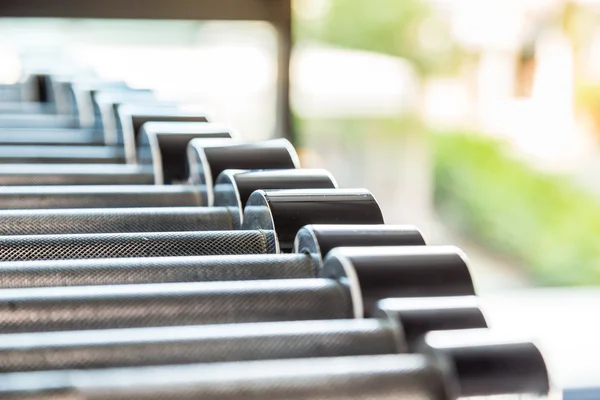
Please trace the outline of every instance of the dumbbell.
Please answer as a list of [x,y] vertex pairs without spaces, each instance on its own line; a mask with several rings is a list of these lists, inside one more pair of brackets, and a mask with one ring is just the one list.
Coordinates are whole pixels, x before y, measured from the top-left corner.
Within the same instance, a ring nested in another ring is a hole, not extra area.
[[[212,205],[207,202],[214,198],[213,189],[214,175],[218,175],[226,168],[255,169],[286,169],[299,167],[298,157],[290,143],[283,139],[273,140],[255,143],[226,145],[222,142],[209,141],[205,139],[190,142],[187,150],[191,161],[187,170],[179,171],[172,166],[178,163],[177,152],[182,148],[175,145],[182,142],[178,139],[170,142],[174,145],[168,149],[163,146],[150,146],[153,159],[160,159],[152,167],[155,179],[160,175],[165,182],[172,183],[183,179],[177,174],[192,171],[189,177],[190,184],[181,184],[154,186],[147,185],[37,186],[3,187],[0,191],[0,209],[43,209],[130,207],[199,206]],[[171,165],[159,174],[156,170],[164,165]],[[151,143],[160,143],[160,134],[157,139]],[[195,174],[205,174],[205,177],[194,177]],[[86,176],[74,175],[80,179]]]
[[[119,113],[131,111],[141,112],[140,116],[152,116],[145,111],[150,111],[164,122],[167,112],[172,115],[171,121],[192,121],[203,122],[207,120],[205,113],[196,111],[191,115],[189,108],[176,103],[157,100],[151,91],[144,89],[133,89],[126,87],[115,87],[111,84],[103,83],[89,86],[79,90],[77,85],[71,86],[70,93],[64,94],[72,99],[69,107],[75,110],[75,115],[67,117],[77,121],[76,126],[59,128],[35,122],[36,117],[48,119],[52,118],[65,117],[61,115],[51,115],[41,114],[21,115],[12,117],[26,120],[31,119],[34,127],[26,127],[27,120],[14,127],[3,125],[0,130],[0,143],[5,144],[9,143],[57,145],[61,144],[84,145],[118,144],[116,134],[120,134],[120,130],[115,130],[122,122]],[[120,112],[120,105],[132,106],[136,104],[143,107],[134,109],[126,107]],[[13,131],[21,134],[21,138],[11,138]],[[180,119],[176,118],[179,113],[183,113]],[[7,119],[11,115],[4,115]]]
[[[157,257],[90,260],[86,259],[64,260],[18,261],[0,263],[0,289],[31,287],[74,286],[182,282],[316,278],[323,263],[323,258],[334,248],[344,246],[424,246],[425,242],[417,229],[413,227],[386,225],[309,225],[301,228],[296,237],[293,254]],[[399,269],[406,265],[410,268],[419,268],[431,274],[435,273],[450,280],[449,274],[466,272],[467,268],[455,249],[431,247],[416,250],[409,247],[406,251],[397,250],[394,268]]]
[[[74,76],[63,76],[51,75],[48,80],[50,96],[52,101],[52,112],[61,115],[70,115],[76,118],[75,129],[90,129],[102,126],[96,124],[94,109],[92,103],[94,94],[99,91],[113,93],[133,93],[144,92],[147,94],[152,92],[147,89],[136,89],[129,87],[124,81],[110,81],[102,80],[95,76],[77,74]],[[40,126],[40,130],[46,130],[48,127]]]
[[414,351],[422,335],[433,330],[443,330],[485,328],[487,325],[474,297],[433,298],[387,299],[379,302],[375,314],[377,318],[346,320],[305,321],[189,326],[174,326],[151,328],[9,334],[0,335],[0,372],[5,372],[100,368],[209,362],[222,362],[273,359],[327,357],[404,353]]
[[403,399],[448,400],[481,396],[507,395],[544,396],[551,392],[547,368],[539,349],[530,341],[508,341],[501,337],[496,339],[488,330],[472,330],[464,337],[465,330],[430,332],[424,339],[420,354],[399,354],[236,362],[222,363],[100,369],[11,373],[0,375],[0,395],[12,399],[28,399],[73,398],[90,400],[215,399],[261,399],[265,400],[286,399],[307,400],[316,399]]
[[[40,155],[55,163],[69,162],[69,155],[62,149],[77,146],[81,152],[93,152],[96,147],[106,147],[105,152],[115,159],[124,159],[128,163],[135,163],[135,149],[140,135],[140,129],[144,122],[152,121],[175,122],[207,122],[206,113],[188,109],[175,103],[161,102],[153,98],[152,93],[146,90],[127,90],[97,92],[91,89],[94,104],[90,105],[81,100],[79,108],[92,107],[80,117],[87,120],[80,122],[90,127],[75,129],[0,129],[0,144],[5,146],[12,145],[12,149],[19,150],[13,145],[35,145]],[[74,161],[83,161],[76,158]]]
[[54,106],[50,88],[51,82],[51,77],[47,74],[35,73],[27,76],[16,83],[0,85],[0,114],[48,114],[53,113],[57,110]]
[[[0,164],[0,185],[49,185],[82,184],[96,185],[103,184],[161,184],[162,175],[155,176],[156,169],[163,167],[143,164],[42,164]],[[200,137],[205,134],[208,138],[229,135],[227,131],[223,131],[223,126],[217,126],[213,132],[212,127],[208,127],[207,131],[193,136]],[[175,161],[185,164],[185,157]]]
[[64,95],[73,99],[69,102],[75,109],[81,128],[60,129],[0,129],[0,163],[125,163],[125,150],[122,143],[118,142],[115,111],[110,105],[101,111],[101,103],[94,101],[97,97],[108,97],[131,101],[146,101],[153,96],[151,91],[115,86],[109,86],[103,82],[101,86],[88,84],[82,86],[69,82],[68,89],[63,89]]
[[[101,258],[117,258],[171,256],[245,254],[266,254],[292,251],[295,234],[302,226],[313,223],[384,224],[383,217],[379,206],[371,193],[363,189],[301,189],[289,190],[255,191],[249,198],[244,211],[244,219],[240,230],[217,231],[163,232],[37,235],[9,236],[0,237],[0,261]],[[217,217],[231,218],[236,214],[212,209]]]
[[[76,77],[72,79],[67,79],[51,74],[34,74],[29,78],[30,84],[24,86],[26,91],[31,91],[35,101],[21,101],[9,103],[0,103],[0,129],[19,129],[43,131],[47,130],[80,129],[84,131],[92,126],[87,124],[90,120],[88,115],[84,115],[87,110],[80,109],[82,93],[75,92],[76,82],[86,83],[88,87],[92,85],[96,88],[101,88],[107,90],[132,90],[123,82],[113,82],[101,81],[96,78],[91,80],[83,77]],[[86,91],[79,88],[78,92]]]
[[[186,179],[182,176],[177,176],[178,172],[190,171],[189,180],[193,182],[206,178],[192,176],[199,171],[209,170],[219,171],[220,163],[226,164],[228,168],[251,169],[278,169],[295,168],[299,166],[296,153],[290,143],[283,138],[252,143],[240,143],[233,140],[210,138],[216,136],[230,135],[221,124],[213,128],[208,126],[206,130],[190,134],[173,134],[176,140],[170,143],[166,153],[161,155],[163,148],[159,148],[158,143],[149,151],[159,155],[151,159],[152,165],[144,163],[138,165],[128,164],[124,165],[104,164],[100,165],[48,164],[8,164],[0,165],[0,185],[26,185],[30,186],[82,184],[87,185],[100,185],[115,184],[119,185],[176,183]],[[180,141],[177,136],[197,137],[189,142],[190,150],[186,150],[185,142]],[[202,153],[207,159],[186,159],[186,154]],[[172,166],[163,170],[163,166]]]
[[[76,103],[81,125],[90,126],[85,129],[41,130],[30,129],[0,130],[0,163],[21,163],[25,162],[54,163],[137,163],[136,147],[143,135],[139,130],[144,122],[152,120],[163,121],[207,121],[205,113],[193,112],[182,110],[174,103],[157,102],[149,91],[107,86],[102,92],[87,84],[84,90],[75,90],[73,83],[71,87]],[[172,133],[181,135],[180,128],[171,126]],[[144,105],[121,104],[126,102],[143,103]],[[189,135],[191,131],[187,130],[182,131]],[[77,95],[81,91],[85,93]]]
[[[148,108],[152,109],[154,114],[158,113],[159,120],[165,120],[167,111],[171,116],[170,121],[196,121],[205,122],[207,117],[204,113],[189,115],[181,115],[182,118],[176,119],[182,111],[177,103],[173,102],[159,101],[151,90],[146,89],[118,88],[111,87],[107,88],[105,83],[95,85],[72,83],[69,88],[69,94],[76,106],[82,125],[91,127],[94,134],[85,140],[96,144],[100,143],[114,146],[123,144],[123,135],[122,126],[128,126],[134,123],[130,115],[122,115],[127,112],[132,113],[131,105],[136,105],[138,111],[142,109],[142,114],[137,115],[138,122],[134,130],[135,135],[139,132],[140,125],[144,122],[139,118],[146,112],[146,117],[150,117]],[[53,140],[44,136],[42,140]],[[120,110],[121,106],[125,107]]]
[[[173,106],[163,106],[149,105],[144,107],[140,106],[135,109],[131,106],[118,108],[118,116],[119,128],[107,125],[101,130],[96,129],[78,130],[46,131],[24,130],[0,130],[0,163],[26,163],[34,162],[55,164],[84,163],[92,164],[97,163],[121,163],[136,164],[138,160],[136,150],[141,138],[145,135],[139,131],[144,122],[151,121],[189,122],[207,122],[205,113],[191,112],[184,112]],[[176,131],[172,134],[181,134],[180,128],[175,124],[170,127]],[[192,132],[188,129],[183,131],[189,136]]]
[[[131,88],[124,81],[111,81],[101,80],[93,74],[79,74],[68,76],[44,73],[35,73],[30,75],[22,82],[12,85],[4,85],[5,89],[21,94],[6,99],[7,101],[0,100],[0,114],[13,114],[19,126],[27,126],[27,116],[38,114],[71,116],[77,119],[73,124],[59,124],[42,125],[36,128],[43,129],[64,128],[68,129],[74,127],[81,128],[93,126],[88,123],[93,119],[93,115],[91,106],[93,97],[97,91],[119,92],[140,90]],[[22,120],[17,119],[21,116]]]
[[377,247],[355,248],[336,248],[327,255],[315,278],[201,282],[28,288],[2,290],[0,297],[0,332],[5,333],[103,329],[182,325],[190,325],[361,318],[370,315],[376,300],[392,297],[434,297],[475,295],[470,273],[460,254],[453,250],[447,250],[433,257],[429,254],[421,257],[421,262],[407,263],[407,256],[402,247]]
[[216,200],[213,207],[106,208],[88,209],[18,210],[8,210],[0,211],[0,219],[4,222],[0,228],[0,235],[37,235],[60,234],[103,233],[147,232],[170,232],[224,230],[240,229],[243,217],[242,211],[251,193],[260,189],[328,189],[337,188],[336,182],[328,171],[315,169],[290,169],[285,170],[250,171],[242,170],[226,170],[220,174],[213,189],[205,192],[216,193]]
[[[122,99],[132,101],[155,99],[153,91],[149,89],[139,88],[132,88],[122,81],[118,81],[114,82],[94,79],[68,79],[59,81],[58,88],[59,97],[65,105],[63,108],[77,115],[80,127],[87,128],[97,131],[102,131],[109,127],[114,126],[114,124],[107,124],[107,120],[103,119],[104,114],[96,102],[96,97],[102,94],[107,95],[121,96]],[[104,140],[105,144],[112,144],[108,141]]]
[[[107,146],[93,146],[84,148],[77,146],[0,146],[0,174],[9,174],[13,171],[41,171],[47,174],[64,171],[72,175],[56,179],[78,179],[85,183],[85,175],[82,171],[88,170],[91,174],[107,175],[111,169],[117,171],[128,171],[134,175],[139,175],[142,180],[152,179],[150,183],[158,184],[171,183],[176,179],[181,180],[185,179],[186,165],[186,148],[192,139],[238,139],[237,132],[224,124],[212,123],[170,122],[151,124],[143,132],[136,151],[136,164],[124,165],[124,149]],[[69,161],[65,164],[56,161]],[[93,162],[102,161],[100,165]],[[12,183],[21,184],[17,180]],[[17,164],[2,164],[12,162]],[[85,164],[77,165],[80,161]],[[23,164],[26,160],[30,164]]]
[[157,101],[152,91],[147,89],[124,90],[120,91],[108,90],[98,90],[98,88],[91,88],[85,87],[82,91],[79,85],[72,86],[72,95],[76,100],[78,108],[86,110],[85,114],[89,120],[94,121],[94,127],[103,133],[102,139],[105,144],[114,145],[119,144],[119,136],[121,133],[118,129],[118,106],[125,103],[144,104],[152,103]]

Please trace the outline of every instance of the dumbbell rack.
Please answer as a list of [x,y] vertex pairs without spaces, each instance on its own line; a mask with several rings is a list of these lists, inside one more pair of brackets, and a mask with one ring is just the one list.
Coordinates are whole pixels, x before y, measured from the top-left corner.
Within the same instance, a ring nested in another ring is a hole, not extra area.
[[276,96],[277,101],[276,120],[276,136],[286,138],[293,143],[297,143],[291,120],[289,88],[290,88],[290,59],[292,46],[291,17],[291,0],[2,0],[0,4],[0,17],[71,18],[136,19],[195,20],[254,21],[265,21],[271,23],[277,32],[278,48],[277,60],[278,66]]

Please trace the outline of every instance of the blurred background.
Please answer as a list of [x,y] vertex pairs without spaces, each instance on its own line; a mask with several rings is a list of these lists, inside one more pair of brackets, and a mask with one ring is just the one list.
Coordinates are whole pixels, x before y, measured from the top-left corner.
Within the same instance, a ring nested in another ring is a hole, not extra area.
[[[600,294],[593,287],[600,284],[600,0],[293,0],[294,47],[291,74],[294,129],[305,167],[327,167],[344,187],[367,187],[380,200],[388,223],[417,224],[430,243],[458,245],[469,255],[477,286],[498,324],[516,324],[540,338],[558,359],[579,365],[559,372],[561,381],[591,380],[580,371],[596,372],[590,351],[600,356],[600,346],[582,349],[581,341],[596,342],[600,329],[592,317],[600,306]],[[276,55],[276,31],[266,23],[230,22],[27,19],[0,19],[0,46],[0,84],[18,81],[22,63],[44,66],[61,58],[70,69],[93,67],[105,79],[122,79],[134,86],[154,88],[160,97],[206,105],[216,120],[229,121],[247,137],[256,140],[273,136],[275,127]]]

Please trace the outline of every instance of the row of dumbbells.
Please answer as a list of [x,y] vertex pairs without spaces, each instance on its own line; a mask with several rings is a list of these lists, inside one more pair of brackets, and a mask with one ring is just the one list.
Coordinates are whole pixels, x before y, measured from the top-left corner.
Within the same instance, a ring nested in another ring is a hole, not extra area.
[[[541,352],[532,342],[515,339],[489,329],[477,299],[464,253],[452,246],[428,246],[417,228],[385,224],[377,200],[365,189],[341,189],[328,171],[301,168],[294,147],[283,139],[244,144],[229,128],[179,112],[179,107],[150,98],[139,99],[136,90],[109,84],[60,80],[61,85],[72,88],[87,87],[90,101],[111,97],[110,112],[117,124],[111,129],[134,149],[134,157],[100,165],[85,159],[85,150],[95,148],[127,151],[127,147],[109,143],[61,144],[82,157],[67,160],[52,141],[67,132],[75,137],[94,136],[104,128],[48,128],[27,126],[27,117],[41,115],[51,123],[60,107],[41,108],[5,106],[5,121],[19,121],[18,128],[0,129],[0,145],[15,149],[10,162],[0,166],[0,184],[13,185],[0,188],[0,369],[0,398],[21,399],[375,399],[450,399],[492,395],[545,396],[550,392],[548,374]],[[20,157],[18,149],[30,146],[9,138],[19,134],[44,137],[35,148],[47,153],[42,158]],[[34,171],[49,171],[36,179]],[[124,178],[126,168],[135,179]],[[153,179],[137,179],[143,173]]]

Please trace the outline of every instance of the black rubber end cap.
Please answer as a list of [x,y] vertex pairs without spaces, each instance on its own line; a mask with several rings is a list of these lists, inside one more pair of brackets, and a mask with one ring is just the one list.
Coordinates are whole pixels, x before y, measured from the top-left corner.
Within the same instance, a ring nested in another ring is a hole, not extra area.
[[138,107],[138,109],[130,112],[127,116],[131,121],[136,139],[138,138],[141,126],[146,123],[151,121],[158,122],[208,122],[208,118],[206,114],[201,112],[188,112],[177,110],[171,110],[167,107],[158,107],[154,108],[150,107],[146,109]]
[[208,118],[205,112],[187,111],[174,104],[157,101],[146,104],[122,104],[115,106],[118,123],[118,128],[125,151],[125,158],[128,163],[137,163],[137,149],[140,138],[141,125],[151,121],[160,122],[208,122]]
[[321,169],[287,169],[285,170],[266,170],[262,171],[234,170],[225,170],[219,176],[214,186],[214,205],[218,207],[229,207],[239,210],[235,213],[240,215],[240,223],[243,219],[243,210],[251,194],[257,190],[264,189],[268,190],[303,189],[332,189],[337,188],[337,184],[334,178],[327,170]]
[[188,145],[192,139],[231,139],[236,136],[236,132],[226,125],[214,123],[198,122],[147,122],[142,125],[137,150],[139,164],[152,164],[154,172],[156,184],[169,184],[184,181],[188,176],[186,154]]
[[413,352],[421,337],[431,331],[466,329],[487,328],[486,320],[478,305],[477,296],[456,296],[454,297],[393,298],[378,301],[372,313],[373,317],[386,318],[394,322],[401,328],[408,351]]
[[303,226],[311,224],[384,224],[382,213],[377,202],[371,193],[364,189],[303,189],[301,190],[272,190],[266,191],[260,190],[253,193],[248,200],[244,213],[243,229],[263,229],[275,231],[281,252],[289,252],[293,251],[294,241],[297,233]]
[[30,76],[32,80],[34,89],[34,100],[43,103],[49,103],[53,100],[51,95],[52,89],[51,90],[52,82],[52,75],[48,74],[41,73],[37,73]]
[[446,369],[447,373],[456,380],[456,391],[462,397],[522,394],[547,395],[550,390],[550,382],[547,367],[541,352],[534,343],[527,341],[510,340],[490,330],[483,329],[465,330],[434,332],[427,334],[419,345],[419,352],[431,355],[436,359],[441,367]]
[[294,252],[311,254],[317,257],[322,261],[331,250],[338,247],[371,246],[417,246],[426,244],[424,238],[416,227],[407,225],[334,225],[315,224],[302,227],[297,234],[294,243]]
[[376,302],[382,299],[400,297],[465,296],[476,294],[463,251],[453,246],[394,246],[392,247],[340,247],[331,251],[326,258],[320,273],[321,277],[343,280],[349,280],[350,288],[361,293],[361,297],[354,300],[361,301],[365,316],[370,316]]
[[[92,106],[96,121],[96,127],[104,131],[104,134],[108,144],[123,144],[123,139],[119,137],[119,131],[122,130],[120,118],[118,111],[120,105],[130,102],[137,103],[135,102],[148,103],[157,101],[152,90],[136,89],[130,89],[125,90],[109,91],[103,90],[99,90],[91,92],[92,100]],[[83,95],[78,90],[73,93],[75,99]]]
[[[285,139],[279,139],[250,143],[233,143],[217,139],[210,141],[206,139],[194,139],[188,144],[187,155],[189,166],[189,178],[192,183],[212,187],[221,172],[227,169],[255,170],[300,169],[299,159],[295,150],[289,141]],[[213,205],[212,201],[207,205]]]

